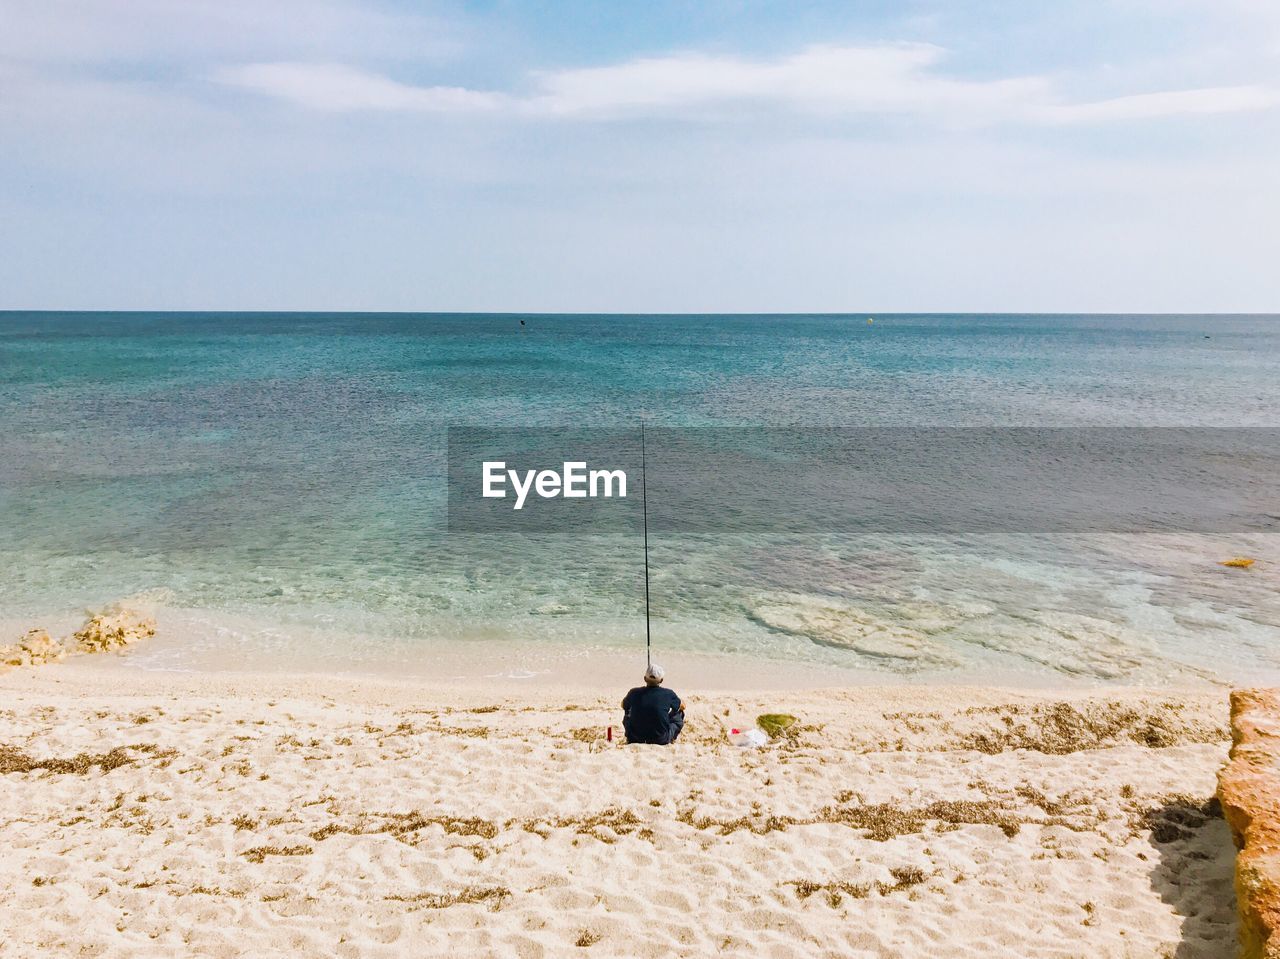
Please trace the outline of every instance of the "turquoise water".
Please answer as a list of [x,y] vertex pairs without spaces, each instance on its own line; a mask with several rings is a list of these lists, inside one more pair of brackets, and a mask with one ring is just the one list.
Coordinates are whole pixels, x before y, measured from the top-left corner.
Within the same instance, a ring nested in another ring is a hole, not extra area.
[[[257,654],[375,666],[446,640],[561,643],[593,648],[631,645],[642,634],[643,586],[636,544],[620,536],[565,541],[451,533],[443,526],[445,428],[451,426],[662,426],[1280,426],[1280,318],[1219,316],[876,316],[579,316],[475,315],[0,313],[0,622],[34,622],[140,594],[192,625],[192,648],[226,645],[251,664]],[[892,529],[788,537],[762,533],[666,535],[653,544],[655,630],[666,646],[853,668],[893,678],[993,670],[1134,682],[1253,676],[1280,667],[1276,529],[1265,517],[1251,528],[1041,534],[895,535]],[[1252,571],[1226,570],[1217,561],[1238,554],[1259,556]]]

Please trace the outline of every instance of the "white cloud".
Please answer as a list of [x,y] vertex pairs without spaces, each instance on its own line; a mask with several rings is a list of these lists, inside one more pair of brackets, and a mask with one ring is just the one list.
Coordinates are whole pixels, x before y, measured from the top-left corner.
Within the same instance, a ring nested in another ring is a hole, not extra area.
[[[928,28],[840,13],[822,22],[793,16],[774,28],[750,18],[667,24],[687,52],[643,57],[599,52],[602,29],[612,51],[653,31],[613,32],[613,14],[565,29],[570,13],[418,0],[0,0],[0,179],[0,222],[0,287],[9,306],[459,309],[856,309],[875,303],[927,309],[1268,309],[1280,301],[1277,255],[1280,189],[1270,161],[1280,150],[1280,62],[1273,55],[1280,5],[1273,0],[1091,0],[1059,4],[947,6]],[[938,46],[885,43],[779,47],[781,55],[744,55],[736,44],[836,35],[834,19],[861,35],[930,38]],[[655,129],[649,118],[681,119]],[[695,46],[715,34],[722,46]]]
[[885,116],[922,117],[950,125],[977,126],[1008,122],[1062,125],[1264,110],[1280,105],[1280,90],[1254,85],[1151,92],[1073,104],[1061,96],[1048,78],[1032,76],[977,81],[945,74],[939,68],[946,51],[931,44],[902,43],[867,46],[811,46],[788,56],[762,60],[691,53],[640,59],[609,66],[546,71],[532,75],[532,90],[524,95],[446,86],[418,86],[343,65],[306,63],[263,63],[227,68],[215,75],[217,80],[321,111],[492,112],[502,110],[524,116],[575,119],[610,119],[630,117],[701,117],[748,109],[765,109],[830,117]]
[[813,46],[794,54],[771,60],[749,60],[735,57],[686,54],[637,60],[620,65],[546,73],[539,76],[541,91],[528,101],[532,107],[557,116],[611,116],[620,114],[677,112],[733,103],[773,104],[799,110],[829,113],[933,113],[956,111],[960,114],[1001,115],[1045,93],[1045,81],[1034,77],[973,82],[941,75],[933,70],[945,53],[940,47],[924,44],[889,44],[859,47]]
[[383,76],[336,64],[280,63],[265,63],[226,68],[214,74],[217,81],[293,102],[312,109],[337,112],[375,111],[474,112],[492,110],[502,105],[505,99],[503,95],[447,86],[417,86],[398,82]]
[[1272,109],[1280,104],[1280,91],[1253,85],[1190,89],[1123,96],[1095,102],[1055,106],[1044,114],[1050,122],[1075,123],[1149,119],[1181,115],[1238,113]]

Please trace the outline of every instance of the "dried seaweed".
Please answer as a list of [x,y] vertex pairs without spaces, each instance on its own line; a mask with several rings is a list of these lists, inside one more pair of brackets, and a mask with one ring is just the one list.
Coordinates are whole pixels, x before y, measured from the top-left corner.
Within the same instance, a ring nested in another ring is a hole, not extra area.
[[925,807],[913,809],[892,803],[827,806],[813,816],[803,818],[770,814],[723,819],[695,816],[691,809],[682,810],[677,819],[700,830],[717,829],[722,836],[743,830],[761,835],[799,825],[839,824],[866,831],[870,839],[884,841],[896,836],[921,832],[929,821],[937,821],[946,826],[973,824],[997,825],[1007,836],[1017,835],[1022,822],[1002,804],[994,801],[940,800]]
[[1129,742],[1153,748],[1162,748],[1188,743],[1218,742],[1229,738],[1224,726],[1201,723],[1189,723],[1181,717],[1182,704],[1167,701],[1154,708],[1142,708],[1115,702],[1088,702],[1077,705],[1064,702],[1043,705],[1021,706],[975,707],[965,711],[965,715],[994,714],[1004,723],[1005,729],[974,732],[961,736],[957,746],[991,754],[1014,749],[1025,749],[1053,755],[1060,755],[1088,749],[1104,748]]
[[498,911],[505,899],[511,896],[510,890],[505,887],[477,887],[467,887],[455,893],[423,892],[407,896],[397,895],[384,897],[389,901],[408,903],[418,908],[442,909],[461,904],[489,903],[492,911]]
[[826,901],[833,908],[839,907],[845,896],[855,899],[866,899],[873,890],[882,895],[888,895],[924,882],[926,877],[922,869],[914,866],[894,867],[890,871],[894,881],[890,883],[881,881],[866,884],[841,881],[833,881],[822,883],[811,880],[793,880],[783,884],[793,886],[798,899],[805,900],[818,893],[823,893]]
[[251,862],[259,864],[263,862],[267,856],[299,856],[313,854],[313,849],[309,846],[299,845],[285,847],[275,846],[257,846],[244,851],[242,855]]
[[32,772],[38,770],[46,770],[53,773],[85,775],[98,766],[104,773],[134,763],[123,747],[116,747],[105,753],[90,754],[82,752],[71,758],[48,757],[41,759],[35,759],[25,752],[11,745],[0,744],[0,774]]
[[[430,825],[440,825],[447,834],[473,836],[491,839],[498,835],[498,826],[491,821],[472,817],[434,816],[429,818],[416,810],[405,813],[386,813],[364,814],[356,824],[332,823],[312,833],[310,837],[318,842],[338,833],[354,835],[388,834],[403,842],[409,843],[414,833]],[[370,822],[378,818],[382,822]]]

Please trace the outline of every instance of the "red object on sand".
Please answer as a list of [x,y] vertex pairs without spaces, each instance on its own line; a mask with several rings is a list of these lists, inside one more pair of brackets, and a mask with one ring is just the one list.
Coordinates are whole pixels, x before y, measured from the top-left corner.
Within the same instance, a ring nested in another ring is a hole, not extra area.
[[607,735],[606,737],[608,742],[612,742],[613,740],[612,730],[612,726],[607,726]]

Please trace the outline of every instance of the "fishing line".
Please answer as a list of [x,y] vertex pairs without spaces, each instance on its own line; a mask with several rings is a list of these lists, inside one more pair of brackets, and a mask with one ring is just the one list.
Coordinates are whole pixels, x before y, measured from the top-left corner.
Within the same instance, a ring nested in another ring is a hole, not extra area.
[[641,427],[642,480],[642,505],[643,529],[645,586],[646,644],[646,667],[652,666],[651,653],[650,598],[649,550],[648,543],[647,520],[647,470],[646,466],[644,426],[642,422]]

